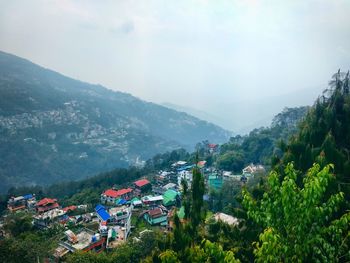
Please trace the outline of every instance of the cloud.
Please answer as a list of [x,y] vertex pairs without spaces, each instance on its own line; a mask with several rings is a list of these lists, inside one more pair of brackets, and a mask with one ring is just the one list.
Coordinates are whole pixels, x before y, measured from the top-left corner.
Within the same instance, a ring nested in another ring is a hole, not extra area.
[[[156,102],[166,102],[193,107],[226,117],[226,127],[234,129],[238,125],[245,125],[265,117],[259,115],[273,115],[277,109],[298,104],[298,95],[289,100],[276,99],[272,108],[270,98],[297,93],[304,89],[323,89],[333,72],[340,68],[349,69],[350,37],[350,2],[346,0],[331,1],[315,0],[306,1],[296,0],[263,0],[259,1],[225,0],[210,1],[204,0],[180,0],[168,2],[157,0],[140,1],[126,0],[121,1],[61,0],[6,1],[0,0],[0,49],[28,58],[35,62],[81,80],[102,84],[116,90],[126,91],[144,99]],[[303,102],[312,101],[314,92],[308,92]],[[255,109],[252,105],[260,105],[264,110]]]

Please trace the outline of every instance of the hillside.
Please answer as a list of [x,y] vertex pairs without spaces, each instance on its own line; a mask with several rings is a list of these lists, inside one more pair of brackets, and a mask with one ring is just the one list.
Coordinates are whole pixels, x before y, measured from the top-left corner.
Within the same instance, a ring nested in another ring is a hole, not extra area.
[[334,170],[337,184],[337,189],[342,191],[346,194],[346,198],[350,199],[350,156],[349,152],[350,144],[350,102],[349,71],[346,73],[339,70],[332,78],[327,89],[324,91],[323,95],[318,98],[312,108],[305,117],[305,119],[301,124],[297,134],[290,139],[288,143],[280,145],[284,153],[281,158],[275,158],[275,163],[277,170],[282,171],[289,162],[293,162],[297,169],[304,172],[316,161],[322,166],[331,163],[335,166]]
[[219,169],[232,170],[239,173],[245,166],[251,163],[258,163],[266,165],[270,165],[271,163],[272,156],[281,156],[282,152],[279,148],[280,144],[287,141],[290,137],[298,132],[298,126],[305,117],[310,107],[306,106],[301,107],[291,108],[286,108],[274,117],[270,126],[268,127],[262,127],[251,131],[248,135],[242,136],[238,135],[232,138],[226,143],[221,146],[220,153],[217,158],[217,164]]
[[0,192],[6,191],[10,186],[28,184],[46,184],[63,180],[83,178],[98,172],[110,170],[116,167],[126,167],[141,160],[145,160],[157,153],[181,147],[192,149],[197,142],[205,139],[215,142],[224,142],[230,136],[228,132],[219,127],[186,114],[178,112],[156,104],[143,101],[129,94],[112,91],[99,85],[93,85],[72,79],[50,70],[41,67],[21,58],[0,51],[0,153],[2,157],[0,161],[0,178],[2,182]]

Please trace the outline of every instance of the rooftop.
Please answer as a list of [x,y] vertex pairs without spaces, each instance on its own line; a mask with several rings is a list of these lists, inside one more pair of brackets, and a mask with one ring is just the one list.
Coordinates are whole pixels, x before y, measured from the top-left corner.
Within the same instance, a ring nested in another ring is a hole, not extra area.
[[177,185],[174,183],[169,183],[163,186],[163,188],[167,190],[171,188],[175,188]]
[[163,210],[160,208],[156,208],[148,211],[149,216],[151,216],[153,218],[159,217],[163,215],[164,215]]
[[158,195],[160,196],[146,196],[142,198],[142,201],[145,202],[151,202],[162,201],[164,199],[162,195]]
[[60,209],[56,209],[58,208],[51,210],[43,213],[39,215],[34,216],[34,218],[38,220],[43,219],[53,219],[60,216],[64,215],[66,212]]
[[150,184],[150,182],[146,179],[140,179],[142,180],[135,181],[134,184],[139,187],[142,187],[148,184]]
[[48,210],[54,209],[59,207],[59,204],[57,203],[49,203],[51,204],[42,205],[37,208],[38,210],[38,212],[44,212]]
[[122,189],[118,190],[110,189],[106,190],[103,194],[110,197],[115,198],[116,198],[125,194],[129,193],[133,191],[131,188],[126,188],[128,189]]
[[172,202],[177,199],[176,198],[178,194],[178,192],[174,190],[170,189],[168,190],[163,194],[163,198],[164,198],[163,202],[166,206],[169,202]]
[[239,220],[235,217],[228,215],[224,213],[217,213],[214,215],[214,219],[217,221],[219,221],[219,220],[230,225],[237,225],[239,224]]
[[110,218],[110,216],[106,210],[104,206],[100,205],[97,205],[95,208],[95,210],[97,214],[101,219],[101,220],[106,221]]
[[85,230],[81,230],[78,234],[73,233],[70,229],[65,232],[67,240],[64,243],[66,244],[74,250],[82,250],[86,248],[96,241],[99,241],[95,235],[96,234],[92,231],[87,229],[83,229]]
[[71,211],[73,211],[77,209],[77,207],[73,205],[71,206],[69,206],[62,209],[62,210],[66,212]]
[[37,206],[45,206],[49,204],[53,204],[57,202],[57,199],[45,198],[41,199],[37,204]]

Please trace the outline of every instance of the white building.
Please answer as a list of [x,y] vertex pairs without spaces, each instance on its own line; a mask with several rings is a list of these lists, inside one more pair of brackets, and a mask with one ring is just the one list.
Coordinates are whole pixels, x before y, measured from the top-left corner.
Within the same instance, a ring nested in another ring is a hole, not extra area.
[[181,190],[182,187],[182,183],[181,185],[182,180],[186,180],[186,181],[188,185],[188,187],[190,187],[192,183],[193,177],[192,171],[191,171],[183,170],[185,171],[181,171],[178,173],[177,182],[178,180],[178,185]]

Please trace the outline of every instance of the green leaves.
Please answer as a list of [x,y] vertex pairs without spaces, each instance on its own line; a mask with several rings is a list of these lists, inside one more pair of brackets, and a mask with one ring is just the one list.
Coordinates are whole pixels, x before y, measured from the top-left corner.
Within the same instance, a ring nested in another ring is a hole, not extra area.
[[327,165],[321,170],[320,165],[315,164],[308,171],[300,188],[297,184],[297,172],[294,168],[293,164],[289,163],[284,170],[285,176],[281,183],[277,172],[271,172],[268,179],[268,190],[264,195],[262,200],[254,200],[250,194],[245,189],[243,192],[243,204],[248,211],[248,216],[266,229],[259,237],[259,242],[256,243],[254,252],[258,262],[278,262],[283,261],[287,262],[304,261],[311,259],[326,259],[330,260],[341,254],[346,246],[341,245],[348,232],[350,227],[344,222],[349,222],[350,213],[345,214],[339,219],[335,219],[336,213],[341,205],[344,201],[344,194],[340,192],[332,195],[327,198],[326,192],[329,185],[334,179],[332,172],[334,169],[334,165]]

